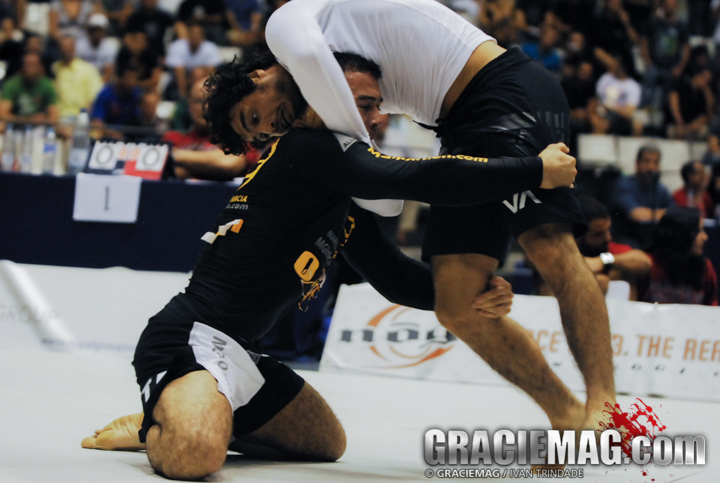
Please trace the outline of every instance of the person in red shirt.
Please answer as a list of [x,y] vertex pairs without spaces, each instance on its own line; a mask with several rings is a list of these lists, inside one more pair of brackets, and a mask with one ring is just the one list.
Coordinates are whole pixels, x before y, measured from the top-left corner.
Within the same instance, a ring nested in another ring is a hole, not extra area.
[[608,210],[601,202],[589,195],[579,195],[578,199],[583,213],[588,223],[588,229],[585,234],[577,239],[579,249],[605,294],[610,280],[626,280],[630,285],[630,300],[638,300],[637,281],[639,277],[646,276],[650,271],[652,263],[650,257],[644,251],[632,248],[631,246],[614,242],[611,233],[612,221]]
[[689,161],[682,166],[681,171],[681,175],[685,186],[673,193],[673,198],[677,206],[691,207],[698,208],[701,212],[702,218],[713,218],[714,212],[714,205],[711,197],[707,190],[708,183],[710,179],[702,163],[695,161]]
[[697,304],[718,306],[718,287],[717,276],[713,266],[709,259],[703,255],[703,247],[708,238],[703,228],[699,209],[694,208],[676,207],[669,209],[660,221],[656,230],[653,244],[649,251],[652,261],[652,269],[641,289],[641,301],[656,303]]
[[240,156],[230,155],[225,155],[222,150],[210,142],[207,123],[203,115],[203,103],[205,99],[204,80],[199,80],[193,84],[188,98],[189,110],[192,121],[192,128],[186,133],[175,131],[168,131],[163,137],[163,141],[171,143],[172,147],[173,168],[175,177],[182,179],[192,178],[223,181],[230,180],[244,175],[248,167],[248,158],[257,157],[256,153],[249,153]]

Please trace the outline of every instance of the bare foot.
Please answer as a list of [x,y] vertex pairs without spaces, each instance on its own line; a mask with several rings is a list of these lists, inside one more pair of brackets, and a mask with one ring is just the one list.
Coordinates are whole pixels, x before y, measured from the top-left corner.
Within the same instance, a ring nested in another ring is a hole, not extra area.
[[[585,406],[578,401],[577,405],[564,417],[551,420],[552,429],[561,431],[576,430],[576,449],[579,442],[579,434],[586,420]],[[541,470],[559,470],[565,468],[565,463],[558,463],[556,464],[548,464],[532,465],[532,471],[537,474]]]
[[146,445],[140,442],[138,432],[140,430],[143,418],[143,413],[138,413],[117,418],[101,430],[96,430],[95,435],[86,438],[82,441],[81,446],[89,449],[112,450],[131,451],[144,450]]

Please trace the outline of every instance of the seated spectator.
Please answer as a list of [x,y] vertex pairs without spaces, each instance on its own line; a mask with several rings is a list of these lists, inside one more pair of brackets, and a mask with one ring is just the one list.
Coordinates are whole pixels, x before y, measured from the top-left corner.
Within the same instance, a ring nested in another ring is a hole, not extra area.
[[60,39],[60,47],[61,59],[53,64],[52,69],[55,75],[54,87],[57,93],[59,114],[61,118],[75,118],[82,109],[89,110],[94,100],[104,85],[98,70],[91,64],[76,57],[75,52],[76,41],[73,37],[65,36]]
[[177,20],[188,29],[189,36],[189,28],[191,23],[197,23],[203,27],[206,37],[216,44],[220,44],[225,42],[226,32],[226,8],[224,0],[183,0],[180,4],[177,13]]
[[659,303],[697,304],[718,306],[718,289],[716,273],[712,264],[703,254],[703,249],[707,236],[703,229],[699,210],[685,207],[669,208],[658,224],[649,252],[653,263],[651,273],[641,289],[640,301]]
[[118,53],[115,63],[115,72],[120,72],[125,70],[129,66],[135,69],[139,72],[139,86],[145,90],[157,90],[160,79],[162,74],[161,61],[157,54],[156,49],[152,49],[148,44],[148,38],[146,34],[141,28],[130,25],[123,37],[123,44]]
[[35,123],[55,123],[58,119],[57,96],[51,80],[44,75],[40,57],[36,54],[28,53],[23,56],[22,71],[4,82],[0,96],[0,120],[7,122],[20,123],[30,122]]
[[[633,47],[639,44],[639,36],[631,23],[629,14],[624,8],[622,0],[607,0],[597,14],[584,27],[593,44],[612,56],[631,59],[633,55]],[[627,74],[632,74],[635,69],[630,69]]]
[[697,46],[692,51],[691,58],[683,74],[678,78],[673,80],[668,97],[668,112],[665,117],[668,124],[668,136],[675,139],[685,139],[698,140],[703,139],[707,136],[709,123],[713,113],[714,103],[714,97],[711,86],[713,76],[709,66],[709,55],[706,46]]
[[661,0],[658,4],[655,15],[649,17],[642,30],[640,43],[642,59],[645,65],[645,71],[643,75],[643,94],[642,107],[653,105],[658,108],[662,108],[673,78],[679,78],[686,66],[690,56],[687,28],[686,24],[677,18],[677,0]]
[[30,53],[36,54],[40,57],[42,65],[43,75],[53,76],[51,66],[58,59],[53,57],[53,56],[46,48],[45,38],[31,32],[30,34],[26,35],[23,48],[25,54]]
[[636,170],[634,175],[626,176],[617,181],[614,191],[614,201],[621,220],[625,222],[622,233],[638,246],[642,247],[650,240],[655,224],[665,214],[665,210],[674,204],[672,197],[667,187],[659,181],[660,175],[659,167],[661,154],[657,148],[650,146],[644,146],[639,149],[636,159]]
[[22,43],[17,41],[12,37],[15,26],[12,18],[5,18],[2,22],[2,30],[0,33],[0,60],[6,62],[5,74],[1,80],[6,79],[16,74],[21,68],[21,61],[24,49]]
[[119,37],[125,27],[127,20],[132,13],[139,2],[136,0],[100,0],[98,5],[100,12],[108,19],[107,34],[114,37]]
[[188,78],[190,71],[197,67],[204,67],[213,70],[222,62],[217,45],[205,39],[204,29],[202,25],[197,23],[188,23],[188,39],[177,39],[170,45],[165,63],[167,67],[173,70],[178,96],[181,98],[186,97],[189,85]]
[[74,38],[79,38],[84,34],[85,26],[94,10],[94,6],[92,0],[52,0],[50,3],[49,26],[49,32],[52,39],[59,43],[62,36],[70,36]]
[[683,180],[684,186],[673,193],[673,198],[676,205],[679,206],[695,208],[699,209],[703,218],[712,218],[714,215],[714,205],[711,197],[707,190],[710,179],[702,163],[695,161],[689,161],[682,166],[681,171],[681,176]]
[[[517,7],[515,0],[497,0],[499,1],[484,2],[480,8],[478,19],[479,27],[497,39],[499,45],[508,48],[515,46],[518,42],[528,37],[528,32],[529,28],[524,11]],[[537,37],[537,33],[533,36]]]
[[78,38],[76,42],[76,53],[79,58],[95,66],[102,76],[104,82],[110,82],[114,73],[114,66],[118,51],[117,45],[111,40],[105,37],[106,31],[109,24],[107,17],[102,14],[97,13],[90,16],[88,23],[88,29],[87,34]]
[[142,91],[138,113],[137,123],[129,125],[139,129],[133,129],[126,133],[125,140],[129,142],[140,142],[157,143],[170,126],[168,121],[160,118],[157,114],[157,110],[160,99],[160,94],[156,91]]
[[157,6],[159,0],[141,0],[141,4],[128,18],[126,26],[134,31],[143,31],[147,37],[148,46],[152,50],[155,57],[163,57],[165,54],[165,37],[166,31],[174,25],[173,17],[168,13]]
[[162,140],[172,144],[171,156],[174,162],[173,172],[175,177],[182,179],[193,178],[215,180],[230,180],[244,174],[247,166],[245,156],[225,155],[221,149],[210,143],[210,139],[206,120],[203,115],[203,105],[205,98],[204,79],[193,83],[188,100],[193,125],[187,134],[175,131],[168,131]]
[[[171,120],[171,128],[175,130],[189,130],[193,125],[193,119],[189,107],[189,102],[188,98],[183,98],[176,102],[174,111]],[[191,77],[190,84],[193,84],[198,81],[203,81],[208,78],[210,74],[209,69],[200,67],[192,69],[190,77]]]
[[720,221],[720,163],[715,163],[717,164],[712,165],[709,185],[708,190],[715,206],[714,217]]
[[558,48],[560,37],[560,32],[553,27],[545,26],[542,30],[539,40],[535,42],[528,42],[522,45],[521,50],[532,59],[538,62],[542,65],[549,71],[559,76],[562,62],[562,55]]
[[570,73],[561,79],[561,85],[568,100],[570,111],[571,145],[571,149],[575,148],[578,133],[599,133],[605,126],[605,121],[598,114],[598,101],[595,95],[595,83],[593,77],[593,64],[586,61],[581,61],[576,65],[566,65],[566,70]]
[[600,117],[601,121],[596,127],[595,133],[603,134],[633,135],[638,136],[642,135],[644,127],[640,121],[632,118],[640,102],[641,94],[641,88],[639,83],[627,75],[627,61],[620,57],[615,57],[608,71],[600,77],[597,83],[596,91],[601,107]]
[[253,45],[261,41],[263,36],[262,27],[263,17],[259,0],[226,0],[226,14],[227,22],[230,26],[230,30],[227,31],[227,37],[230,44],[241,47],[245,47]]
[[92,125],[103,132],[103,136],[111,137],[117,139],[122,139],[122,133],[116,129],[109,128],[106,126],[137,126],[140,118],[139,111],[142,91],[138,85],[139,72],[133,66],[126,66],[123,71],[118,72],[117,80],[105,85],[98,95],[93,105],[90,117]]
[[582,212],[588,224],[588,229],[586,233],[577,239],[579,249],[591,270],[595,275],[604,293],[607,293],[608,281],[613,280],[623,280],[629,282],[631,289],[630,300],[638,300],[637,283],[637,278],[648,274],[652,264],[650,257],[644,252],[624,244],[614,242],[611,233],[612,221],[608,210],[600,201],[588,195],[579,195],[578,198]]

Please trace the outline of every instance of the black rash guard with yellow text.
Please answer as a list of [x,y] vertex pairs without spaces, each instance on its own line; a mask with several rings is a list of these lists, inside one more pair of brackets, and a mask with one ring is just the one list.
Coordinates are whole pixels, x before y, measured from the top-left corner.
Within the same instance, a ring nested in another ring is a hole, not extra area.
[[392,301],[428,310],[433,308],[432,276],[426,265],[404,258],[391,240],[381,235],[371,214],[352,204],[351,197],[370,199],[407,199],[447,205],[473,204],[501,198],[526,189],[537,188],[542,182],[543,162],[539,157],[491,159],[453,156],[413,160],[383,156],[361,142],[345,143],[345,152],[331,132],[295,129],[279,139],[243,182],[213,227],[202,239],[208,243],[196,264],[188,288],[169,302],[168,308],[244,341],[253,342],[267,332],[275,321],[294,305],[315,294],[324,279],[324,271],[344,245],[347,258],[380,292]]

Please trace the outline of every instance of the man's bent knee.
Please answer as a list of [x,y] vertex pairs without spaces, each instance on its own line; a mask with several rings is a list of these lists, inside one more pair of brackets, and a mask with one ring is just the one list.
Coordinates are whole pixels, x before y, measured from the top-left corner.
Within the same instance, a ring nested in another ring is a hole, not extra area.
[[193,480],[202,478],[219,470],[225,462],[227,451],[227,442],[222,441],[197,431],[192,434],[174,434],[170,431],[162,431],[159,426],[155,425],[148,430],[147,453],[150,462],[154,469],[168,478],[182,480]]

